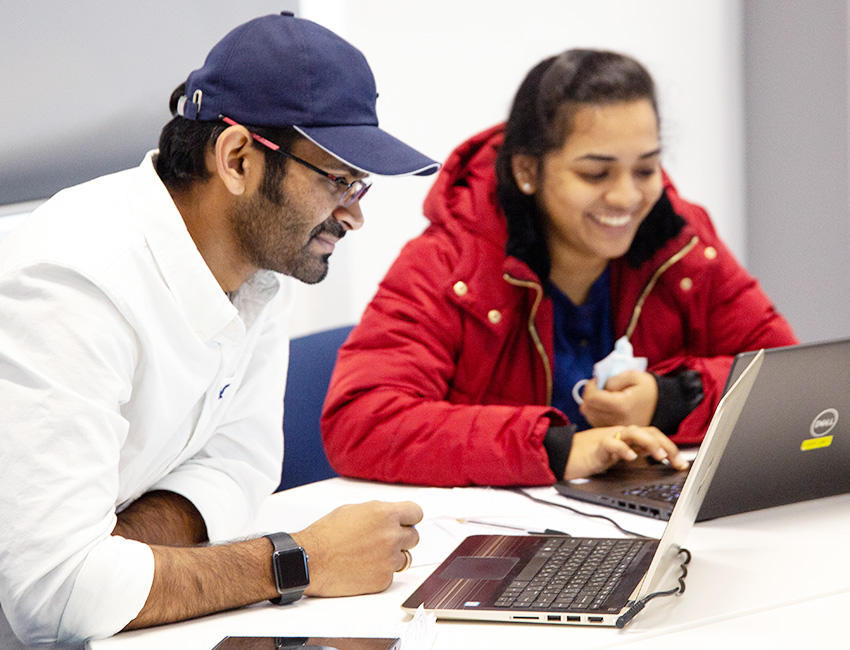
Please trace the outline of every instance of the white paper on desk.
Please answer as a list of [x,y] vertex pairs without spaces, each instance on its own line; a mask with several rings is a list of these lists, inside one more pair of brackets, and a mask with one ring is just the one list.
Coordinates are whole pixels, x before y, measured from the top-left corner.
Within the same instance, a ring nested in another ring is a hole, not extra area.
[[479,534],[494,534],[510,532],[462,522],[470,518],[495,519],[502,519],[508,522],[516,522],[525,518],[521,514],[505,516],[503,509],[495,513],[488,510],[487,505],[492,499],[488,488],[465,487],[442,490],[436,503],[432,502],[423,519],[416,527],[420,537],[419,545],[414,549],[413,566],[441,563],[467,536]]
[[[466,488],[427,488],[426,507],[423,520],[415,526],[419,534],[419,544],[411,551],[413,556],[412,567],[440,564],[466,536],[482,532],[480,528],[473,530],[468,526],[458,523],[457,518],[467,516],[473,511],[478,511],[483,503],[489,503],[489,488],[464,487]],[[411,498],[416,499],[415,493]]]
[[[493,489],[466,487],[442,491],[436,507],[432,504],[425,513],[425,518],[416,527],[420,537],[419,545],[413,551],[413,566],[440,564],[467,536],[487,534],[522,535],[530,531],[543,530],[547,528],[564,529],[565,511],[552,507],[529,502],[527,498],[501,490],[499,499],[493,498]],[[548,491],[556,495],[554,488],[548,487]]]
[[439,564],[444,561],[450,552],[456,547],[463,537],[458,538],[457,534],[445,525],[451,521],[449,517],[437,517],[424,520],[415,526],[419,536],[419,544],[411,551],[413,558],[412,563],[413,567]]

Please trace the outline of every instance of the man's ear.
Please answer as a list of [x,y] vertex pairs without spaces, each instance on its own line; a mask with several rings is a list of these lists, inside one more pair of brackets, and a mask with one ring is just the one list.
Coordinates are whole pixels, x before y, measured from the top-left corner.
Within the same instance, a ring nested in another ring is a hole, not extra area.
[[531,155],[525,154],[516,154],[511,157],[511,166],[514,179],[519,189],[524,193],[530,195],[535,194],[538,188],[538,171],[539,167],[537,158]]
[[262,173],[260,160],[263,156],[252,146],[252,137],[247,129],[242,126],[229,126],[218,136],[213,151],[212,172],[217,175],[229,192],[234,195],[241,195],[245,192],[251,181],[253,176],[261,177]]

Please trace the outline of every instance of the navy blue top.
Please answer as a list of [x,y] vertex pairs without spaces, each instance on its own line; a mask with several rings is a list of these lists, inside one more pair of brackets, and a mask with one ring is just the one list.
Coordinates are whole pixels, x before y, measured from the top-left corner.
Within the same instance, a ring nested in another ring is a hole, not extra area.
[[551,282],[549,286],[553,304],[554,328],[554,349],[555,363],[552,405],[566,414],[580,431],[590,426],[580,412],[578,404],[574,400],[572,394],[573,387],[579,380],[592,378],[593,364],[608,355],[614,348],[609,272],[607,268],[593,284],[583,305],[577,306]]

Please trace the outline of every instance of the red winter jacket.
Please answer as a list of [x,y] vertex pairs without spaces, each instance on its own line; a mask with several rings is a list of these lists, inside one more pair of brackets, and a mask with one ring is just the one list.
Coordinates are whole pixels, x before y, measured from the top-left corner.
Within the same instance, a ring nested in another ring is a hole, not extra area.
[[[506,255],[507,226],[495,195],[494,163],[503,127],[495,127],[470,139],[451,154],[425,201],[424,210],[432,225],[406,245],[388,272],[358,325],[340,351],[322,415],[322,432],[329,461],[339,474],[376,480],[435,485],[534,485],[555,482],[542,441],[550,425],[566,423],[566,416],[550,405],[553,379],[553,308],[539,279],[523,261]],[[705,210],[681,199],[669,180],[665,179],[666,204],[687,222],[679,233],[660,245],[650,259],[634,269],[622,258],[610,262],[614,337],[628,333],[636,356],[647,356],[650,370],[660,375],[685,367],[700,372],[705,396],[671,438],[679,444],[700,442],[719,399],[734,355],[745,350],[786,345],[797,342],[788,324],[776,311],[755,280],[736,261],[719,238]]]

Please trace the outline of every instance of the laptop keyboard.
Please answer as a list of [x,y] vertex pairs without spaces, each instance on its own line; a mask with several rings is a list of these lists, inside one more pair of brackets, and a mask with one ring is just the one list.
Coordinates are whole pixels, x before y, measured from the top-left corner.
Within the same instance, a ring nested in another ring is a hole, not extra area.
[[575,609],[600,609],[605,601],[617,587],[628,567],[646,542],[639,539],[579,539],[566,537],[562,538],[552,538],[543,546],[496,600],[495,605],[499,607],[560,610]]
[[631,496],[638,496],[673,504],[677,501],[680,495],[682,487],[682,483],[659,483],[657,484],[651,484],[623,490],[623,494]]

